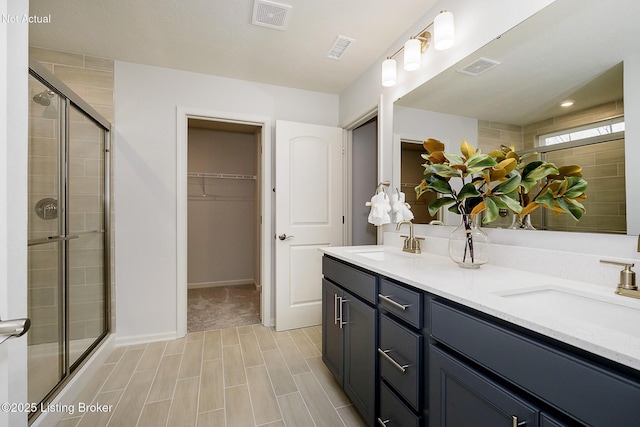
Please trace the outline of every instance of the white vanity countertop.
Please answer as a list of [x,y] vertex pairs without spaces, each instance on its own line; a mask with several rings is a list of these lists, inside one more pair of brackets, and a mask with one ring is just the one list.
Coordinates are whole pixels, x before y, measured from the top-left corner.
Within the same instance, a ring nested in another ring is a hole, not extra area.
[[[610,289],[591,284],[487,264],[478,269],[464,269],[457,266],[450,258],[431,254],[408,254],[397,248],[388,246],[353,246],[349,247],[324,247],[320,249],[326,254],[450,300],[609,359],[640,371],[640,300],[614,295],[615,284]],[[539,293],[542,298],[536,301],[502,296],[529,290],[543,290],[550,288],[560,292]],[[385,251],[379,260],[366,256],[367,252]],[[610,314],[598,313],[598,305],[601,300]],[[568,312],[574,309],[584,311],[577,317]],[[561,298],[568,295],[570,304]],[[622,320],[613,318],[623,314]]]

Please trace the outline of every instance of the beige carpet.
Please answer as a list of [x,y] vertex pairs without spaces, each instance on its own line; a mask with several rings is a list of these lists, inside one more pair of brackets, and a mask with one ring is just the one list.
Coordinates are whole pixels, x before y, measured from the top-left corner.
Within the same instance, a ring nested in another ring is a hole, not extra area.
[[212,287],[192,289],[188,290],[187,325],[188,332],[194,332],[240,326],[260,323],[260,292],[252,285],[237,285],[233,286]]

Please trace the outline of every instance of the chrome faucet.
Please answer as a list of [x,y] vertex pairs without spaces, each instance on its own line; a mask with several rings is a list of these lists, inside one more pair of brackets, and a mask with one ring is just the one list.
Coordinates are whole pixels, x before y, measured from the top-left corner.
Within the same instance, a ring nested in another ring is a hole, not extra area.
[[405,238],[403,247],[403,251],[412,253],[417,254],[421,253],[420,241],[425,239],[421,237],[414,237],[413,223],[409,221],[402,221],[397,224],[396,230],[400,230],[401,226],[404,224],[408,224],[410,228],[409,235],[400,235]]
[[623,263],[614,261],[604,260],[600,260],[601,264],[602,263],[617,265],[624,267],[624,268],[620,273],[620,280],[615,293],[619,295],[631,297],[640,299],[640,292],[636,284],[636,274],[631,268],[635,264]]

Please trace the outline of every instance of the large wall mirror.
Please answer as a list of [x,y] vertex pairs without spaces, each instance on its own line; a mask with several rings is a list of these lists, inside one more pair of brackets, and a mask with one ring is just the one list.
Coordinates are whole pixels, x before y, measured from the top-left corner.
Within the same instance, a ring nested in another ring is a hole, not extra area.
[[[574,0],[557,0],[549,6],[394,103],[394,187],[401,187],[412,204],[417,223],[427,223],[436,219],[448,224],[458,220],[455,215],[441,213],[437,219],[425,215],[427,199],[415,201],[413,188],[421,179],[421,141],[429,137],[439,139],[447,145],[447,151],[457,152],[463,138],[486,153],[502,145],[515,146],[517,151],[534,151],[556,165],[575,164],[582,166],[584,178],[588,181],[586,213],[578,223],[567,215],[556,216],[539,207],[532,217],[535,228],[547,230],[628,234],[627,216],[640,213],[627,210],[627,198],[638,198],[640,182],[625,182],[625,161],[629,162],[629,141],[625,141],[625,97],[632,95],[623,86],[624,60],[640,53],[640,30],[633,17],[640,13],[640,7],[631,1],[621,0],[585,7],[582,2]],[[511,222],[510,213],[489,226],[507,228]],[[574,101],[570,108],[559,105],[566,100]]]

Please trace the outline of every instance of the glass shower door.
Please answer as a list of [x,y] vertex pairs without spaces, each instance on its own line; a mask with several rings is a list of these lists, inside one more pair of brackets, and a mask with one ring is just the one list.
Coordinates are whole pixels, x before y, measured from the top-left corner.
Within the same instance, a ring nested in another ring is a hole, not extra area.
[[70,235],[79,237],[68,241],[68,302],[69,364],[73,365],[106,330],[105,295],[104,213],[105,163],[104,130],[74,106],[70,104],[68,118],[68,188],[67,193],[68,219],[67,224]]
[[[28,401],[32,403],[49,402],[108,333],[109,282],[108,225],[108,143],[110,125],[65,85],[43,69],[33,70],[34,64],[30,64],[28,199],[29,207],[28,236],[28,308],[32,324],[28,337]],[[31,421],[39,415],[39,411],[30,414]]]
[[60,142],[62,126],[59,119],[60,99],[56,93],[34,78],[30,77],[30,94],[33,102],[29,102],[29,162],[28,201],[29,205],[28,234],[28,308],[32,326],[28,336],[28,394],[29,402],[40,402],[63,379],[65,354],[63,321],[61,308],[63,304],[64,294],[62,284],[64,280],[64,261],[63,218],[60,214],[60,189],[61,185],[60,174],[64,164],[61,160]]

